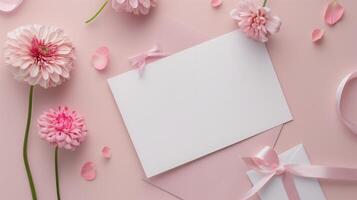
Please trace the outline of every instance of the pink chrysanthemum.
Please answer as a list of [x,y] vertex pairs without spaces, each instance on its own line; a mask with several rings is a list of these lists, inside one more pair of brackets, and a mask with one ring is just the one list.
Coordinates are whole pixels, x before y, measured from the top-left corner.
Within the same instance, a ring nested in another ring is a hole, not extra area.
[[71,42],[62,29],[54,27],[38,25],[30,25],[26,26],[20,27],[8,33],[8,39],[6,42],[4,54],[6,64],[11,65],[11,69],[16,79],[25,81],[31,85],[39,85],[45,88],[58,86],[71,76],[69,73],[73,66],[74,54],[74,48]]
[[145,15],[149,13],[151,8],[156,6],[157,0],[112,0],[112,6],[116,11],[123,10],[127,12],[132,13],[136,15]]
[[41,137],[49,142],[49,143],[59,147],[60,148],[64,148],[70,150],[75,150],[80,144],[84,139],[88,131],[87,131],[84,118],[79,115],[76,111],[71,110],[66,107],[60,107],[56,110],[50,109],[49,111],[45,112],[39,117],[38,121],[38,125],[40,129],[39,133]]
[[241,0],[238,4],[236,8],[231,11],[231,17],[236,20],[239,27],[243,32],[247,34],[247,36],[255,40],[262,42],[267,42],[269,36],[278,32],[280,28],[281,24],[280,18],[276,16],[272,16],[269,8],[260,6],[256,0]]

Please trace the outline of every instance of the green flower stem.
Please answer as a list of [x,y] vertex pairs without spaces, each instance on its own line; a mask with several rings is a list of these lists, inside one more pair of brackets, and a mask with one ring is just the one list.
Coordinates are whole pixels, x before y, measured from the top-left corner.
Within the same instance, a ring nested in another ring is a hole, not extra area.
[[37,200],[37,196],[35,187],[32,176],[28,160],[28,153],[27,149],[28,145],[28,140],[30,127],[32,114],[32,103],[34,86],[31,86],[30,88],[28,102],[28,110],[27,121],[24,139],[23,146],[23,159],[27,175],[31,191],[32,197],[33,200]]
[[99,10],[95,13],[95,15],[91,17],[91,18],[84,22],[88,24],[89,23],[95,19],[103,10],[106,6],[108,4],[109,0],[106,0],[102,5]]
[[265,7],[267,3],[267,0],[264,0],[263,5],[263,7]]
[[60,200],[61,199],[60,194],[59,176],[58,167],[58,147],[56,147],[55,150],[55,170],[56,184],[56,188],[57,200]]

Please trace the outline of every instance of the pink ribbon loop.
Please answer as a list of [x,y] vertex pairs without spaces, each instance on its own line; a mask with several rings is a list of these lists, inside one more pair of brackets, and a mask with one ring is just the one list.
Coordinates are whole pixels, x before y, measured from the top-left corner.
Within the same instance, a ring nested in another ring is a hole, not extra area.
[[350,73],[342,79],[342,80],[339,85],[336,93],[337,103],[337,113],[340,119],[344,124],[347,128],[355,134],[357,134],[357,125],[348,120],[347,119],[344,115],[342,111],[341,105],[342,97],[345,87],[347,86],[349,82],[357,77],[357,71]]
[[142,76],[148,59],[164,57],[170,54],[164,53],[163,53],[159,45],[154,45],[152,48],[144,52],[140,53],[139,54],[129,58],[129,61],[132,66],[138,69],[140,77],[141,76]]
[[263,178],[248,191],[242,199],[246,200],[250,198],[256,194],[267,184],[276,176],[282,176],[283,180],[284,187],[287,193],[289,200],[300,200],[294,181],[294,176],[298,176],[308,178],[325,179],[332,180],[353,181],[357,181],[357,169],[337,167],[330,167],[314,165],[307,165],[285,164],[280,163],[277,153],[273,149],[269,147],[265,147],[256,155],[252,157],[244,157],[243,159],[249,167],[263,174],[267,174]]

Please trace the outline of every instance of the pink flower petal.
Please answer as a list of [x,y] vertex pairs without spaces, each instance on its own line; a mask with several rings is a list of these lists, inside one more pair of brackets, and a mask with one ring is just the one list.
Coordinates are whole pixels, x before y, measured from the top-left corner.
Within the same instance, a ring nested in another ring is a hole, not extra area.
[[220,5],[224,2],[221,0],[211,0],[211,6],[214,8],[218,8],[220,6],[222,6]]
[[22,0],[0,0],[0,11],[3,12],[4,12],[8,13],[13,11],[24,1]]
[[108,159],[111,158],[111,149],[107,146],[105,146],[103,147],[101,153],[102,151],[102,155],[103,157]]
[[85,180],[89,181],[93,181],[96,177],[96,167],[94,163],[90,161],[89,161],[85,163],[84,163],[81,168],[81,175]]
[[[84,141],[88,131],[86,127],[85,119],[77,112],[71,109],[66,106],[60,106],[56,109],[50,109],[43,112],[36,122],[38,122],[39,132],[40,136],[51,144],[61,148],[74,151]],[[69,131],[68,126],[64,126],[64,124],[71,124],[71,128]]]
[[98,70],[102,70],[106,68],[109,62],[109,50],[108,48],[103,46],[104,47],[99,47],[93,55],[92,58],[92,64],[94,68]]
[[334,0],[335,1],[330,2],[327,6],[324,12],[324,19],[327,24],[332,25],[336,24],[343,16],[344,12],[344,8]]
[[313,42],[317,42],[322,39],[323,35],[324,35],[324,31],[318,28],[317,28],[313,30],[312,33],[312,40]]

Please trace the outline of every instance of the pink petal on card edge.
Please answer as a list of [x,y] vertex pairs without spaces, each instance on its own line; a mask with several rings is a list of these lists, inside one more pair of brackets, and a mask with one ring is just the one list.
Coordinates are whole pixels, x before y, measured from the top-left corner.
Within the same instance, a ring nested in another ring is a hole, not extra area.
[[7,13],[14,11],[18,6],[20,6],[23,1],[24,0],[0,0],[0,11]]
[[96,177],[96,167],[94,163],[90,161],[89,161],[85,163],[84,163],[81,168],[81,175],[85,180],[89,181],[93,181]]
[[332,25],[336,24],[339,20],[340,21],[343,16],[344,12],[344,8],[339,4],[335,1],[331,1],[327,6],[324,12],[324,19],[327,24]]
[[105,146],[103,147],[101,153],[102,151],[102,156],[105,158],[111,158],[111,149],[107,146]]
[[107,47],[103,46],[101,47],[99,47],[93,55],[92,58],[92,64],[94,68],[98,70],[102,70],[106,68],[109,62],[109,49]]
[[317,28],[312,31],[312,35],[310,36],[312,36],[312,40],[313,42],[317,42],[322,39],[323,35],[324,35],[324,31],[318,28]]

